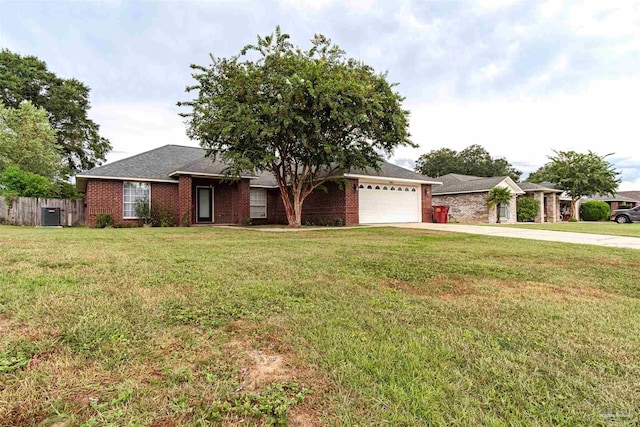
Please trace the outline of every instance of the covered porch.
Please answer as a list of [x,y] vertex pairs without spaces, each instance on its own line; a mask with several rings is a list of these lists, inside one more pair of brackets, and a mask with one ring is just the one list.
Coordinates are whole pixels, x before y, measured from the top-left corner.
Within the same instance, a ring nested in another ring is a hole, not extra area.
[[222,177],[190,175],[180,175],[178,189],[180,225],[184,226],[197,225],[211,225],[240,224],[246,219],[250,217],[250,180],[246,178],[234,180],[229,180]]

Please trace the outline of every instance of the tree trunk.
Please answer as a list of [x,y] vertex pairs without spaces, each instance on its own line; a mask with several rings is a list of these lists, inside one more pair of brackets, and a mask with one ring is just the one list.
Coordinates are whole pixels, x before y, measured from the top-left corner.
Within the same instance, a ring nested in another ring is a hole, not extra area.
[[572,218],[576,218],[577,220],[576,213],[576,203],[577,199],[573,198],[571,199],[570,210],[570,217]]
[[293,194],[293,202],[290,198],[288,192],[281,192],[281,198],[282,198],[289,227],[293,228],[297,228],[301,226],[302,206],[303,199],[299,195]]
[[496,224],[500,224],[500,211],[501,205],[500,203],[496,205],[496,218],[497,216]]

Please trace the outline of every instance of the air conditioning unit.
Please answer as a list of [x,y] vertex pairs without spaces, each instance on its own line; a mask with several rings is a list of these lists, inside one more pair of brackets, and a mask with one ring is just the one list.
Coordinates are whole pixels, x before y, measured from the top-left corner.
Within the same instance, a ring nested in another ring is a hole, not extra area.
[[41,226],[61,226],[61,208],[57,207],[41,207]]

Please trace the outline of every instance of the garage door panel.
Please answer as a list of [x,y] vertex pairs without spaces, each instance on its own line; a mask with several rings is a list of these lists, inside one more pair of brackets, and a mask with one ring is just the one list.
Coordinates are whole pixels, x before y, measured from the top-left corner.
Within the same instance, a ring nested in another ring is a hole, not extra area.
[[420,195],[419,187],[413,186],[402,186],[374,183],[362,182],[359,189],[359,222],[363,224],[374,223],[415,222],[421,222]]

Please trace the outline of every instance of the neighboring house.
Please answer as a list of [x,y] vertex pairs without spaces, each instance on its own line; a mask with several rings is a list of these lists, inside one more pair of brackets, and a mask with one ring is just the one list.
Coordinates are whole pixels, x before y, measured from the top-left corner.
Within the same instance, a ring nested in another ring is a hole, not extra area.
[[[235,180],[225,179],[226,164],[205,157],[204,149],[175,145],[168,145],[86,171],[76,176],[76,187],[85,194],[85,218],[87,226],[95,226],[96,216],[102,213],[110,213],[116,223],[137,222],[134,211],[136,200],[150,200],[151,206],[160,206],[174,213],[176,223],[183,225],[210,224],[239,224],[250,218],[253,222],[274,223],[286,223],[286,215],[274,175],[267,172],[256,175],[245,173]],[[328,182],[323,190],[317,189],[304,200],[302,222],[320,224],[341,220],[343,224],[410,222],[431,222],[432,185],[441,184],[433,179],[383,161],[378,171],[352,171],[337,177],[345,179],[341,183]]]
[[451,220],[463,222],[496,223],[497,218],[496,207],[490,209],[487,204],[487,197],[491,189],[495,187],[505,187],[511,190],[513,196],[509,204],[497,207],[500,211],[500,223],[517,223],[516,206],[516,196],[526,194],[509,176],[491,177],[481,177],[457,174],[448,174],[435,179],[442,182],[441,186],[434,187],[432,200],[433,206],[442,205],[449,206],[449,216]]
[[[555,188],[554,184],[546,182],[540,183],[521,182],[517,184],[525,193],[525,197],[531,197],[540,202],[540,210],[533,220],[537,223],[552,222],[560,222],[562,218],[563,207],[561,197],[563,191]],[[570,207],[570,200],[567,208]]]
[[586,200],[596,200],[605,202],[609,205],[612,212],[620,208],[620,206],[625,206],[623,205],[634,207],[640,204],[640,198],[633,197],[633,195],[630,197],[621,193],[617,193],[612,196],[610,195],[597,195],[586,198]]
[[617,193],[620,196],[627,197],[632,199],[638,201],[637,204],[640,204],[640,191],[621,191]]

